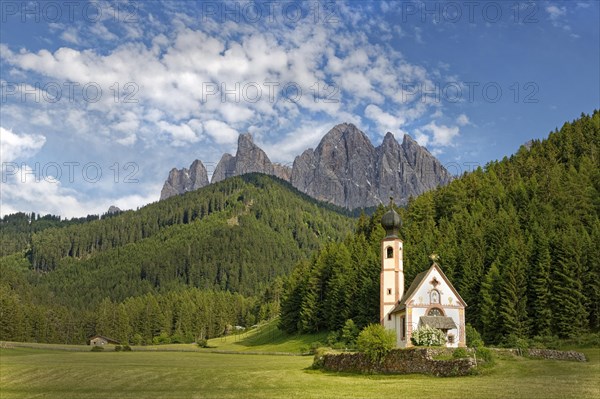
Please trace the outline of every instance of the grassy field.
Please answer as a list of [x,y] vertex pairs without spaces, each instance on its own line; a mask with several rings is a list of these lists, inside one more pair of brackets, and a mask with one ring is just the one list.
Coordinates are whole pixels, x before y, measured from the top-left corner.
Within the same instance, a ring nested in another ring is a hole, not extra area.
[[277,328],[277,320],[274,320],[256,329],[240,335],[211,339],[208,343],[210,347],[219,350],[236,351],[283,352],[299,354],[308,352],[312,343],[317,342],[325,343],[327,339],[327,332],[318,334],[288,335]]
[[339,374],[308,370],[313,358],[306,356],[285,356],[196,352],[112,352],[96,353],[24,348],[0,349],[0,395],[1,399],[20,398],[78,398],[101,399],[138,398],[142,399],[169,398],[383,398],[389,397],[420,398],[544,398],[600,398],[600,350],[584,350],[591,362],[583,363],[536,360],[510,357],[498,360],[497,365],[481,375],[456,378],[437,378],[418,375],[398,376],[376,376]]

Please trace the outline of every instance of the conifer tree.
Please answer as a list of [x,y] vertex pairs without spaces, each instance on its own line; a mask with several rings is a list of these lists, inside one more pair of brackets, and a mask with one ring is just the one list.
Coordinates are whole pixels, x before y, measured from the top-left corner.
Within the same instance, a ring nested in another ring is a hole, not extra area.
[[550,335],[552,331],[552,310],[550,305],[552,300],[551,283],[551,264],[552,262],[550,253],[549,242],[546,236],[539,228],[535,233],[535,245],[533,263],[532,293],[531,297],[532,307],[532,334],[541,336]]
[[488,343],[498,343],[500,339],[500,313],[498,307],[500,300],[501,279],[499,270],[496,263],[493,263],[482,281],[480,293],[481,311],[480,319],[482,325],[481,330],[484,341]]
[[553,319],[556,333],[562,337],[571,337],[579,334],[586,329],[587,311],[584,305],[585,299],[581,277],[581,255],[580,239],[574,229],[568,227],[558,235],[555,244],[555,252],[556,266],[553,274]]

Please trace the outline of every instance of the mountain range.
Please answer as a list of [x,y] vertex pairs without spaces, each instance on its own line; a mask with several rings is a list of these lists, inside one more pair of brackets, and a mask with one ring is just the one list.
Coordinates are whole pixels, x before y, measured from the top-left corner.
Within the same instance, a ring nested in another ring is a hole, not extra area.
[[[373,145],[367,135],[352,124],[344,123],[335,126],[325,135],[315,149],[309,148],[296,157],[291,168],[271,161],[265,152],[254,143],[251,134],[239,135],[236,155],[223,154],[212,176],[210,183],[215,183],[230,177],[256,172],[276,176],[291,183],[295,188],[316,199],[350,209],[376,206],[387,201],[388,196],[394,196],[396,203],[403,204],[410,198],[450,182],[452,177],[439,160],[406,134],[400,144],[389,131],[385,136],[381,145],[377,147]],[[207,170],[200,160],[196,160],[187,168],[171,170],[161,192],[161,200],[209,185]]]

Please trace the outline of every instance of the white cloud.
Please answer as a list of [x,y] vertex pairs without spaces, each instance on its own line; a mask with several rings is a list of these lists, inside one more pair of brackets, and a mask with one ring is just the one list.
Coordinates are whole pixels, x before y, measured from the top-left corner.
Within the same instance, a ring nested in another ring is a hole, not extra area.
[[[434,147],[445,147],[453,145],[453,139],[459,135],[459,127],[455,126],[450,127],[445,125],[438,125],[434,120],[416,131],[416,142],[430,144]],[[430,136],[426,136],[424,132],[429,132]]]
[[[306,147],[316,145],[324,133],[337,123],[350,122],[360,125],[362,114],[375,122],[381,135],[390,130],[400,134],[404,125],[426,115],[435,105],[420,101],[418,97],[399,98],[402,82],[433,85],[429,71],[422,66],[409,63],[400,52],[384,44],[375,44],[362,28],[368,25],[375,32],[391,31],[381,15],[365,14],[360,6],[341,3],[336,9],[340,23],[306,24],[290,24],[280,19],[270,24],[218,23],[209,20],[201,22],[177,9],[167,18],[142,18],[138,24],[119,24],[102,18],[98,23],[71,27],[54,25],[54,34],[78,46],[73,48],[12,49],[0,43],[3,65],[26,83],[42,78],[60,83],[75,82],[82,86],[93,81],[102,88],[103,94],[97,102],[60,102],[56,104],[9,104],[1,111],[13,125],[30,131],[33,125],[43,126],[50,140],[61,134],[60,140],[78,145],[65,147],[65,154],[55,154],[58,161],[89,157],[99,161],[120,151],[128,151],[129,161],[140,161],[141,153],[162,152],[166,143],[170,148],[185,145],[214,158],[237,141],[239,132],[251,131],[265,150],[278,162],[290,162]],[[225,84],[229,89],[255,82],[263,88],[259,101],[249,101],[242,92],[227,96],[215,95],[206,102],[201,88],[207,83]],[[295,101],[288,101],[278,92],[289,82],[299,85],[302,95]],[[68,192],[63,186],[59,193],[74,196],[80,205],[89,203],[81,195]],[[273,100],[263,82],[274,82],[279,85]],[[174,156],[165,156],[162,167],[166,173],[173,165]],[[432,135],[430,142],[436,141],[434,133],[423,130],[422,136]],[[164,178],[159,174],[153,174],[151,184]],[[129,93],[135,102],[125,102]],[[127,83],[132,83],[135,90],[127,89]],[[331,85],[335,91],[326,90],[325,85]],[[17,112],[7,111],[12,106]]]
[[370,103],[365,109],[365,116],[370,119],[374,121],[378,126],[379,134],[384,135],[388,132],[399,132],[404,124],[406,122],[404,118],[395,116],[385,112],[380,108],[376,105]]
[[456,123],[461,126],[465,126],[469,124],[470,122],[469,118],[464,114],[460,114],[456,119]]
[[[181,146],[190,143],[198,142],[200,139],[199,132],[194,131],[188,124],[180,124],[178,125],[169,123],[165,121],[161,121],[157,124],[162,130],[170,134],[173,140],[173,144],[177,146]],[[200,127],[199,125],[195,125],[196,129]]]
[[29,134],[23,134],[19,135],[14,133],[10,130],[0,127],[0,158],[2,162],[12,162],[21,158],[29,158],[37,153],[42,148],[46,141],[45,137],[41,135]]
[[239,135],[238,131],[232,128],[227,124],[221,121],[215,120],[209,120],[204,123],[204,127],[207,134],[215,140],[219,144],[228,144],[235,143]]
[[78,36],[78,33],[76,29],[72,27],[68,28],[68,29],[64,30],[60,36],[64,41],[77,45],[80,44],[80,40]]
[[558,7],[555,5],[550,5],[545,8],[545,9],[547,13],[548,13],[551,20],[556,20],[565,15],[566,15],[566,7]]
[[429,137],[425,134],[419,131],[416,131],[415,135],[415,139],[419,145],[426,147],[428,145],[429,141]]
[[68,218],[84,216],[90,214],[101,214],[107,211],[110,205],[115,205],[124,210],[137,208],[157,200],[161,185],[152,184],[144,188],[143,193],[118,197],[112,195],[104,196],[86,196],[73,189],[65,187],[51,176],[41,176],[40,171],[34,170],[25,164],[24,167],[18,167],[5,181],[2,186],[0,216],[21,211],[34,211],[41,214],[55,214]]
[[315,148],[318,144],[323,136],[334,126],[330,123],[326,123],[310,122],[298,127],[291,132],[285,135],[282,140],[270,144],[266,143],[262,147],[272,161],[283,163],[291,166],[294,159],[304,151],[309,148]]

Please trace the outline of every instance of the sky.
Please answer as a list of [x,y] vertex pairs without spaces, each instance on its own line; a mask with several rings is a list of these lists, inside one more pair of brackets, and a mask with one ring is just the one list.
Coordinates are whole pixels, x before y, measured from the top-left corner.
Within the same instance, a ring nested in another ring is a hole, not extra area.
[[290,165],[306,148],[314,147],[336,123],[352,122],[369,136],[376,147],[389,130],[400,142],[405,133],[414,138],[456,175],[510,155],[529,139],[541,139],[564,123],[600,107],[600,7],[598,1],[372,1],[247,1],[0,1],[0,6],[0,131],[2,175],[0,194],[0,216],[16,212],[50,213],[69,218],[104,213],[111,204],[129,210],[157,201],[170,169],[187,167],[196,159],[202,160],[211,175],[224,151],[235,154],[238,135],[249,131],[271,160]]

